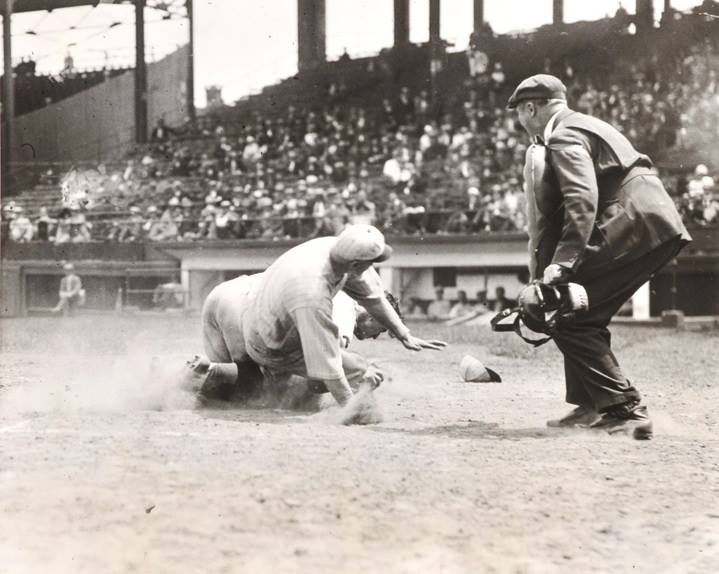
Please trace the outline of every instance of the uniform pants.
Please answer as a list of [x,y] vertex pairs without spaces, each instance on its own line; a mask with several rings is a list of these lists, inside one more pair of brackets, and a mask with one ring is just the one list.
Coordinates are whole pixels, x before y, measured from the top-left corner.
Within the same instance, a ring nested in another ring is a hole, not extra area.
[[575,319],[560,322],[553,337],[556,345],[563,354],[566,386],[566,399],[568,403],[599,411],[634,400],[641,400],[641,394],[625,377],[611,348],[611,336],[607,327],[612,317],[629,298],[662,267],[678,253],[682,244],[678,238],[658,247],[638,259],[609,270],[601,275],[582,282],[580,269],[575,280],[584,286],[588,294],[589,308],[586,312],[578,313]]

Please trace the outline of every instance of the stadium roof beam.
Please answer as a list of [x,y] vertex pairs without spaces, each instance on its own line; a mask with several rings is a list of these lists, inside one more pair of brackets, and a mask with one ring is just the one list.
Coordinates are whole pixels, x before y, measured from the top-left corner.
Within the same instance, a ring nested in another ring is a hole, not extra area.
[[[51,11],[58,9],[82,6],[96,6],[99,4],[117,4],[130,2],[133,0],[12,0],[12,13],[15,14],[24,12],[43,11]],[[0,0],[0,7],[2,8],[3,14],[9,0]]]

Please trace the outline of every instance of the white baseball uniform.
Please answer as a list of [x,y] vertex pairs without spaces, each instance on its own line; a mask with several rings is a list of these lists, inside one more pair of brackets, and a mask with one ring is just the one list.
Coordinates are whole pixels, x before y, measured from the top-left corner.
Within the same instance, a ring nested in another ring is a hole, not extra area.
[[[206,298],[202,311],[202,333],[205,352],[210,361],[219,363],[238,362],[249,359],[246,349],[242,327],[251,291],[260,279],[261,273],[244,275],[217,285]],[[332,300],[332,318],[338,330],[341,347],[347,348],[353,339],[358,309],[357,303],[343,291],[339,291]]]

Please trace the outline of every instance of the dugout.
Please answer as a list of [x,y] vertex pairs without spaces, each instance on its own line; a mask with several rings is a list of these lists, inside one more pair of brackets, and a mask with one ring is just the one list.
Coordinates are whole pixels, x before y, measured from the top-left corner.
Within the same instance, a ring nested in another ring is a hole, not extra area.
[[[176,308],[198,311],[210,290],[219,283],[241,274],[261,271],[280,255],[299,241],[216,240],[196,242],[117,244],[101,242],[58,246],[40,242],[25,244],[3,243],[1,309],[3,317],[45,311],[56,304],[63,261],[72,261],[87,290],[86,311],[147,310],[154,308],[153,297],[158,285],[179,278],[182,294]],[[497,286],[504,287],[509,298],[514,298],[526,280],[527,238],[522,232],[465,236],[435,236],[387,237],[394,250],[393,258],[377,266],[387,288],[405,298],[413,297],[427,303],[434,298],[434,286],[445,287],[445,299],[453,300],[461,288],[474,300],[478,291],[487,291],[490,301]],[[635,318],[659,317],[663,311],[678,308],[688,316],[719,315],[719,228],[689,229],[695,241],[679,255],[675,265],[668,265],[635,296],[632,313]]]

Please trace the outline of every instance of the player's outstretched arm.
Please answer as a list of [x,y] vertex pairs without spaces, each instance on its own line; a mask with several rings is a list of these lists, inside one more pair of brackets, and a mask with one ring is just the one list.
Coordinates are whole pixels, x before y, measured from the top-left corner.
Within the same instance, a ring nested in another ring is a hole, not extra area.
[[438,340],[426,340],[413,336],[406,325],[402,321],[385,297],[372,300],[363,300],[362,304],[371,315],[382,324],[386,326],[407,349],[418,351],[425,349],[440,350],[445,347],[448,343]]
[[407,333],[405,337],[400,338],[400,341],[406,349],[416,351],[420,351],[424,349],[437,350],[441,350],[448,345],[446,342],[439,340],[425,340]]

